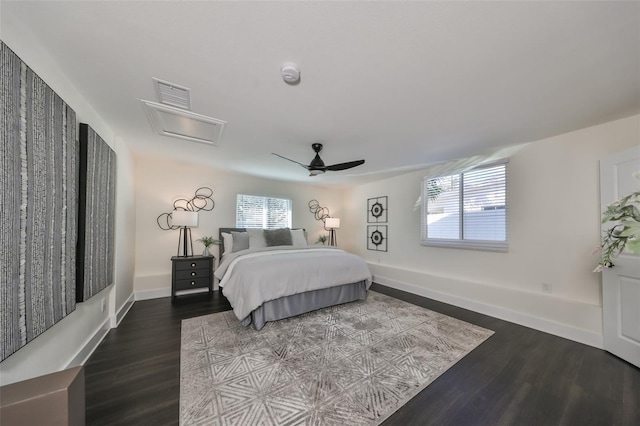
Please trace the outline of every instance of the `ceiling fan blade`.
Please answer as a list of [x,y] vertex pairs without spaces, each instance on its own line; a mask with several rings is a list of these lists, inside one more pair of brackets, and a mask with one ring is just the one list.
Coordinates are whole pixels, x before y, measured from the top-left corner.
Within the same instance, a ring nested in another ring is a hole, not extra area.
[[354,161],[342,163],[326,166],[326,170],[331,171],[337,171],[349,169],[363,164],[365,163],[365,160],[356,160],[358,161]]
[[294,160],[288,158],[278,154],[274,153],[271,154],[281,158],[295,163],[298,164],[308,170],[309,170],[309,166]]

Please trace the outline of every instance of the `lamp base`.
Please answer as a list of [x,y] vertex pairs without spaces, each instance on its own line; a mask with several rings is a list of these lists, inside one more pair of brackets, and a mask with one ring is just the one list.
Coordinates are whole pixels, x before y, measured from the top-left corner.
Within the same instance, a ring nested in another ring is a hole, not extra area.
[[335,229],[331,229],[329,232],[329,245],[332,246],[337,246],[337,242]]
[[[185,227],[180,228],[177,257],[184,257],[193,256],[193,248],[191,234],[191,229],[185,226]],[[191,250],[191,254],[189,254],[189,246]],[[182,247],[182,255],[181,252],[181,245]]]

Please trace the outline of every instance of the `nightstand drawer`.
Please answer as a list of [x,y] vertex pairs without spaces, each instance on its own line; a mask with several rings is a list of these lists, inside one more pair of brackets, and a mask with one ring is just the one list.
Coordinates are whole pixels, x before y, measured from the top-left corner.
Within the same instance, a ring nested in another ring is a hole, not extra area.
[[210,265],[210,261],[207,259],[189,259],[185,260],[174,260],[175,266],[176,271],[186,270],[190,270],[208,268]]
[[212,272],[207,269],[195,269],[193,270],[176,270],[175,275],[175,280],[183,280],[199,278],[209,278]]
[[203,278],[198,278],[179,280],[175,281],[175,291],[182,290],[186,290],[190,289],[195,288],[209,287],[210,283],[210,277],[201,277]]

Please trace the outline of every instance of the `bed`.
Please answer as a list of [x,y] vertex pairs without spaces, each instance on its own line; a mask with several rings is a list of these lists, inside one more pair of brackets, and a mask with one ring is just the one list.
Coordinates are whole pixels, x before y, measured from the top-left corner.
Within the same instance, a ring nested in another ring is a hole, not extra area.
[[287,318],[326,307],[365,299],[373,278],[363,258],[334,247],[307,245],[305,231],[301,229],[262,230],[238,228],[220,228],[221,252],[221,261],[215,273],[222,293],[229,301],[237,318],[246,326],[252,325],[259,331],[267,322]]

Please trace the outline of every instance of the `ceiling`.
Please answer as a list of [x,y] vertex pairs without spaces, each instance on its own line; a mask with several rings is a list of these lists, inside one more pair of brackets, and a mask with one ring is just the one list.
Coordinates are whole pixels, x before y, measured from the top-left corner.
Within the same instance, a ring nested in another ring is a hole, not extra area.
[[[323,184],[348,184],[449,160],[490,153],[500,148],[531,141],[639,113],[640,107],[640,2],[440,2],[115,2],[1,1],[1,27],[31,32],[106,123],[139,155],[171,157],[265,177]],[[158,101],[152,77],[191,88],[191,111],[227,121],[219,148],[154,134],[139,99]],[[313,159],[312,142],[324,142],[323,159],[327,165],[365,158],[364,166],[311,178],[302,167],[271,155],[272,151],[307,164]],[[279,73],[283,62],[296,62],[302,72],[298,85],[285,84]]]

